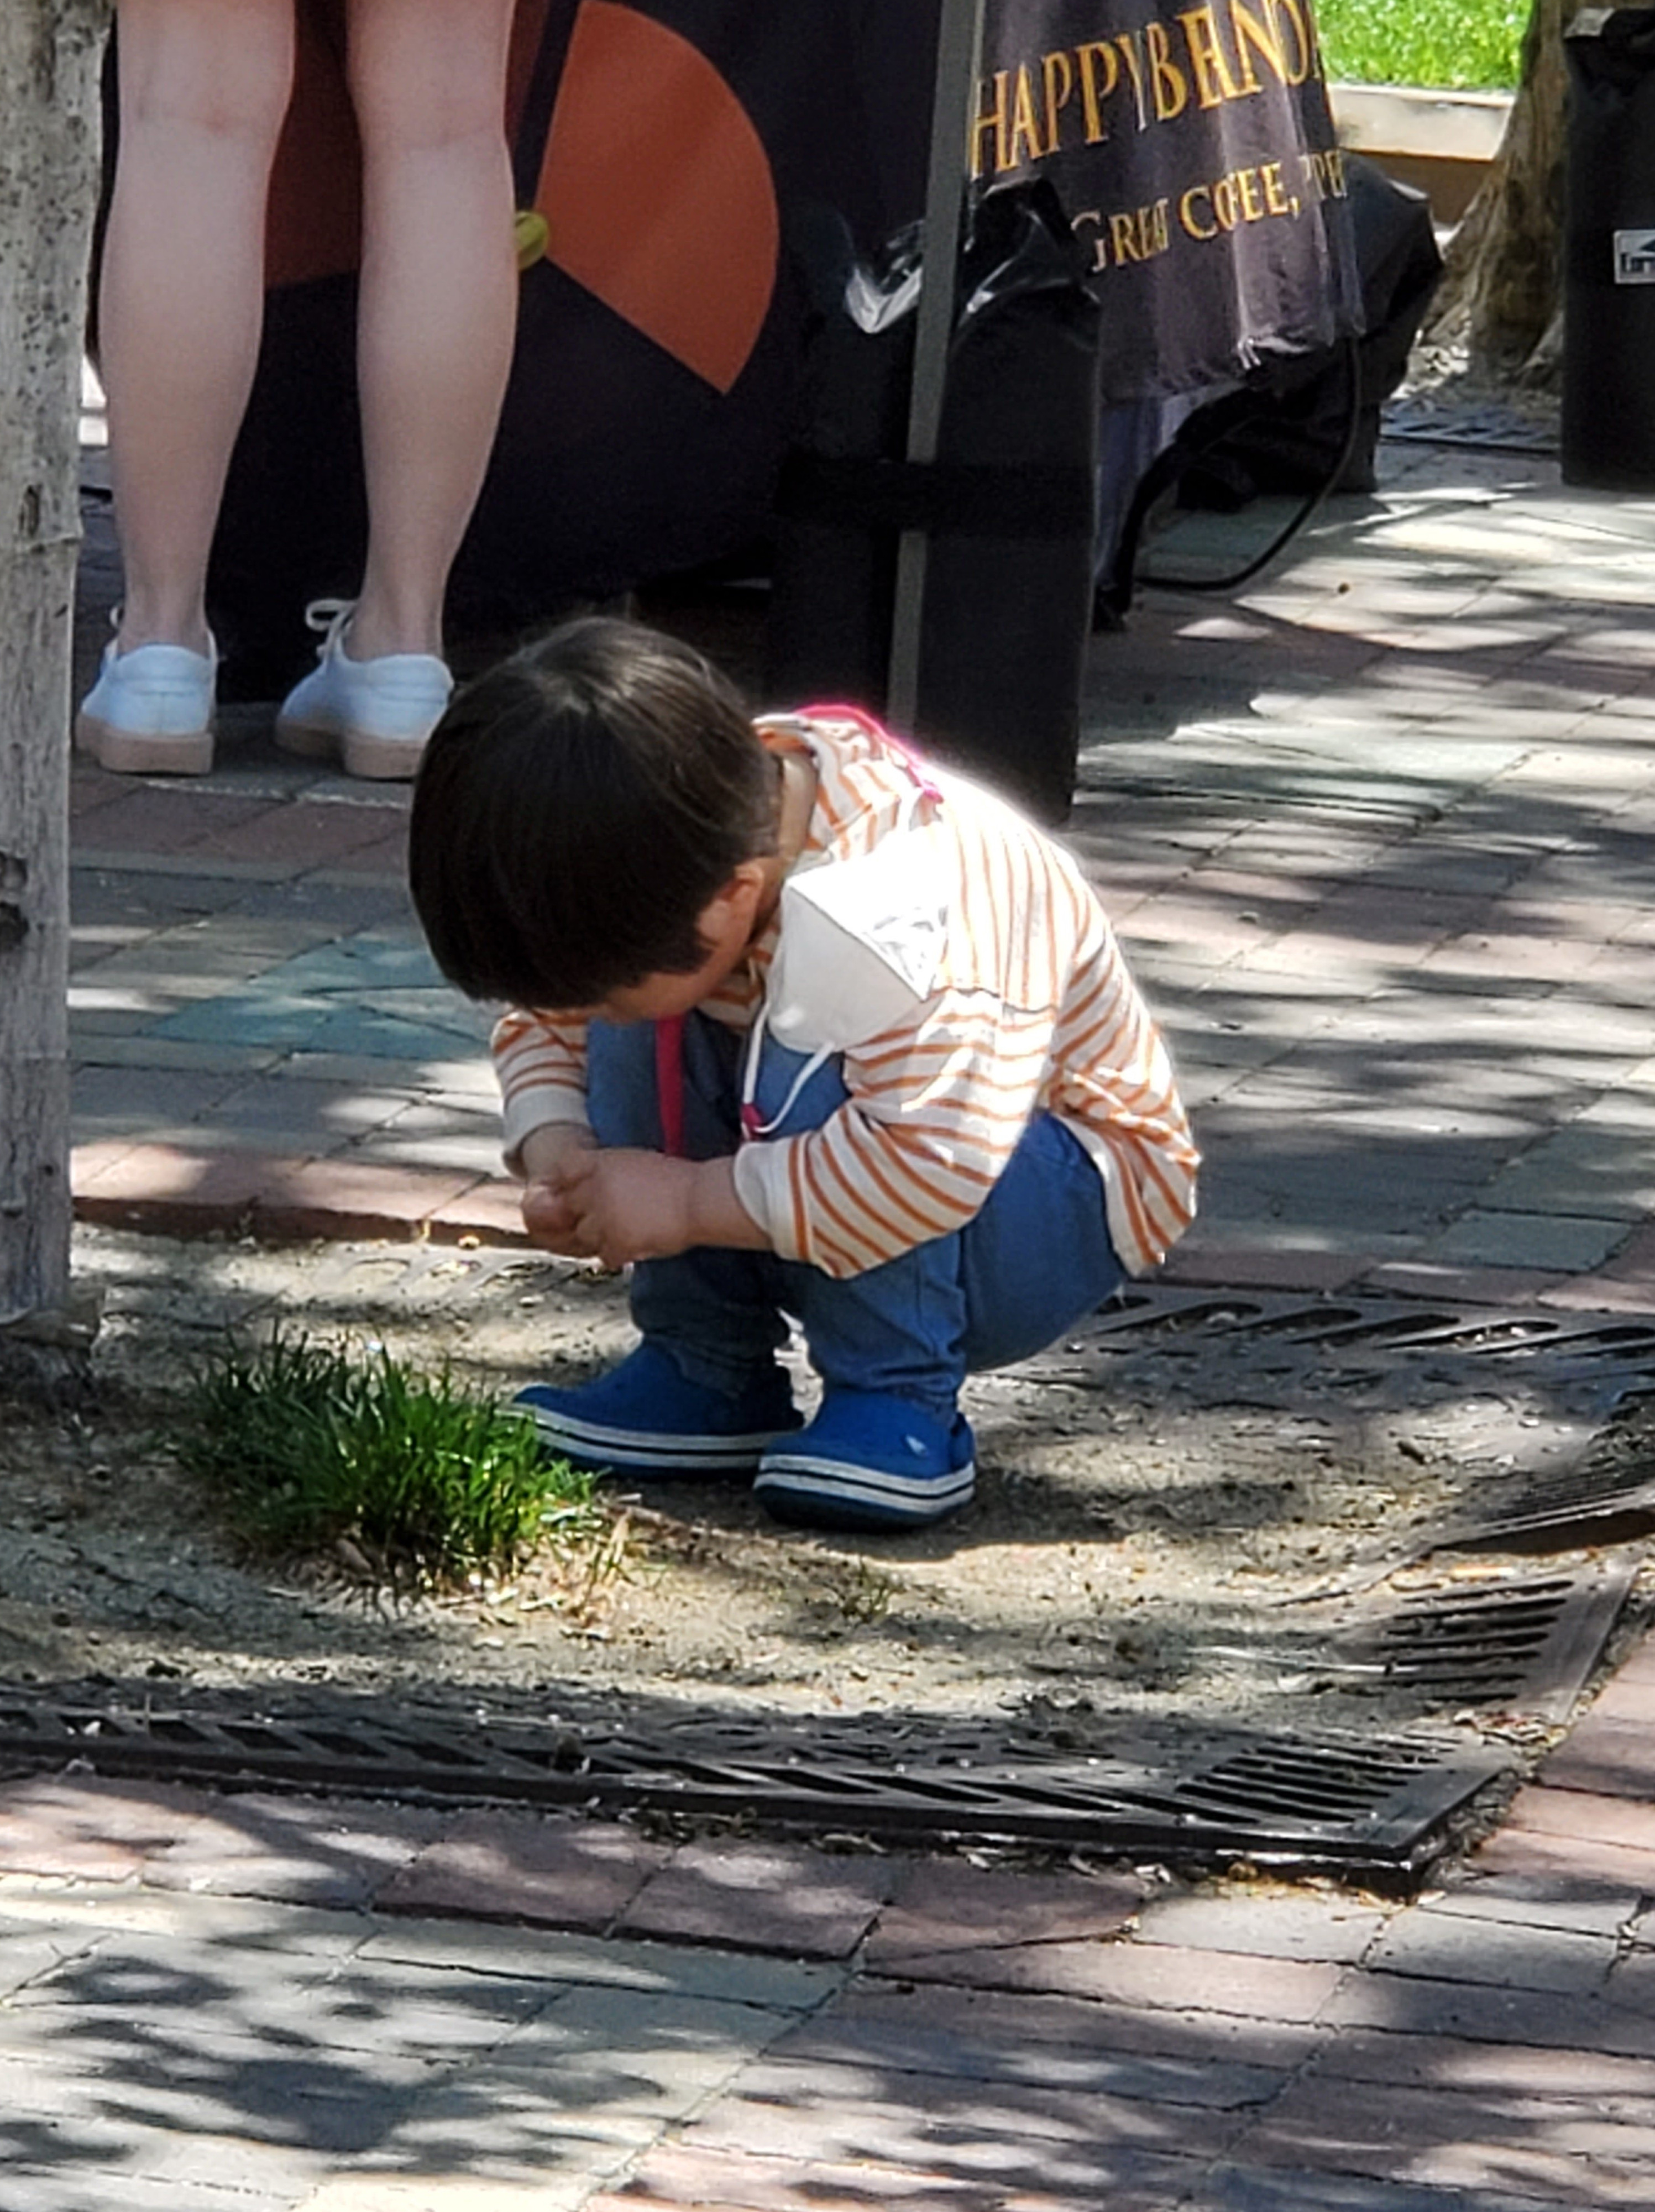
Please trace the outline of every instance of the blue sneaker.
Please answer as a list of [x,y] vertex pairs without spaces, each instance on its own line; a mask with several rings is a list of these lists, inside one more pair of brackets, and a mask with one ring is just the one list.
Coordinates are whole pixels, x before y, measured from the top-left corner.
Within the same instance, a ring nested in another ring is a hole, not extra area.
[[833,1530],[879,1531],[924,1527],[969,1504],[974,1492],[974,1440],[968,1422],[956,1415],[951,1427],[904,1401],[884,1394],[830,1390],[818,1414],[794,1440],[775,1442],[761,1456],[754,1494],[773,1517],[788,1525]]
[[547,1452],[582,1468],[660,1480],[753,1474],[773,1437],[800,1425],[786,1375],[773,1364],[757,1372],[744,1390],[735,1397],[686,1378],[669,1354],[646,1340],[607,1375],[574,1389],[533,1384],[518,1394],[513,1403],[533,1418]]

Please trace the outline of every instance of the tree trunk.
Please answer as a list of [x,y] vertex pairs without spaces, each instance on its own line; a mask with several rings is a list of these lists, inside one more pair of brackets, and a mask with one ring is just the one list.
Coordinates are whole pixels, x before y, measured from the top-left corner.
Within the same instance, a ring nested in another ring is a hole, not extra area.
[[106,10],[103,0],[0,0],[0,1365],[9,1365],[36,1345],[48,1361],[75,1337],[70,1310],[69,1091],[66,995],[68,964],[68,749],[73,598],[79,530],[77,452],[79,377],[99,138],[98,61]]
[[1519,86],[1500,149],[1446,251],[1444,276],[1422,336],[1426,343],[1465,348],[1469,370],[1484,377],[1550,383],[1556,378],[1561,313],[1567,82],[1561,33],[1575,12],[1576,0],[1535,0],[1522,46]]

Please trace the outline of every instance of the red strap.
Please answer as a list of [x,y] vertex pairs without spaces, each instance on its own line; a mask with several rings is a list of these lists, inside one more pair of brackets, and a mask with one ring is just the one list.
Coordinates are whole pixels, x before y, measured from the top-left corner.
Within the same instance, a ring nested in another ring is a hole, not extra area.
[[654,1024],[655,1063],[659,1107],[664,1151],[669,1158],[685,1157],[683,1047],[684,1015],[659,1019]]

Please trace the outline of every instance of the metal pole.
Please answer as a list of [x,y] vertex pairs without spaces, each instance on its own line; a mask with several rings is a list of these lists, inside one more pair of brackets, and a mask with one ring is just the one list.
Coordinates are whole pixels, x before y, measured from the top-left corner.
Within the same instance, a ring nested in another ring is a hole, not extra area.
[[[910,464],[928,465],[936,459],[954,316],[958,259],[964,223],[969,137],[975,118],[986,0],[941,0],[929,150],[921,292],[918,303],[906,455]],[[889,719],[900,732],[911,728],[917,704],[920,641],[928,542],[922,529],[904,532],[898,545],[887,700]]]

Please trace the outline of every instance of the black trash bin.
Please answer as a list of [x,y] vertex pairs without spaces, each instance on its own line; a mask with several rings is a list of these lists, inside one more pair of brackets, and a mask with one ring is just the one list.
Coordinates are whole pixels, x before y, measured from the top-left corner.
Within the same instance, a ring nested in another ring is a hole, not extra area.
[[1564,34],[1569,85],[1564,271],[1564,331],[1561,454],[1563,480],[1583,487],[1628,490],[1655,489],[1655,8],[1593,9],[1578,12]]

